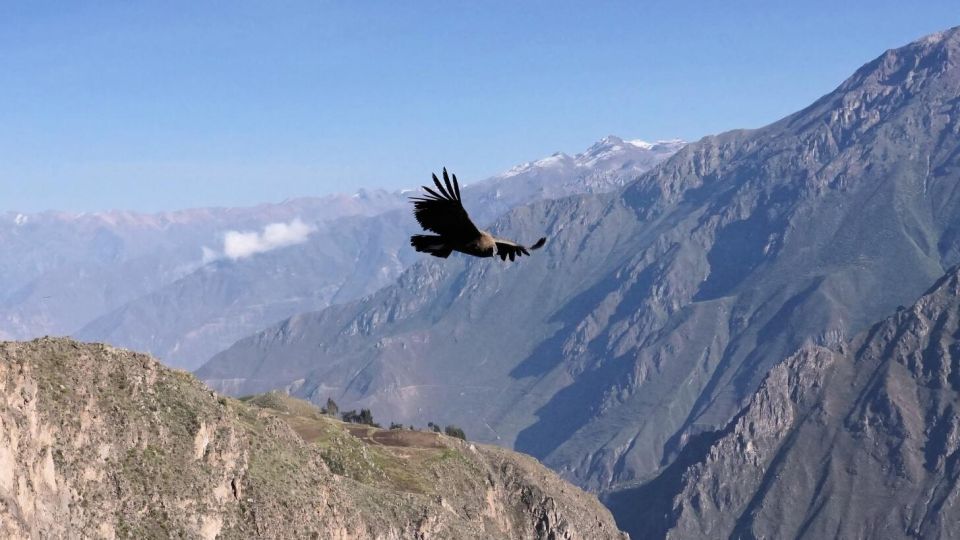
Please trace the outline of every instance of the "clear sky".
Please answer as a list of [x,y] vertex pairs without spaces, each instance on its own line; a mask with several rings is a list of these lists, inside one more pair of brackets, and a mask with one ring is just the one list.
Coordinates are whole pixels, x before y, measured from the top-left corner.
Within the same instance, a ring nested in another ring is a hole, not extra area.
[[926,34],[960,24],[960,5],[952,1],[767,1],[545,2],[509,1],[177,2],[3,2],[0,13],[0,211],[133,209],[153,210],[212,205],[233,206],[368,187],[396,188],[417,185],[445,164],[469,182],[557,151],[576,153],[607,134],[646,139],[683,138],[689,140],[734,128],[761,126],[805,106],[834,87],[866,61]]

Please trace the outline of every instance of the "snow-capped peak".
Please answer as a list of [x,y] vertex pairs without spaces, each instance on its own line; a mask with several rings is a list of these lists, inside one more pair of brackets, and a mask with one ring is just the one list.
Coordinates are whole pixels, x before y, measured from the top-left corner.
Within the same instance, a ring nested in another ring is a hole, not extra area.
[[516,176],[530,171],[536,169],[554,168],[563,166],[564,164],[573,162],[573,158],[562,152],[557,152],[549,156],[536,161],[528,162],[515,166],[499,176],[505,178]]
[[551,167],[559,165],[566,161],[571,160],[570,156],[569,156],[562,152],[556,152],[550,156],[539,160],[533,163],[539,167]]
[[[517,165],[497,177],[503,179],[541,170],[557,171],[561,168],[572,167],[576,170],[594,168],[602,162],[615,168],[636,166],[645,170],[662,160],[677,150],[685,143],[679,139],[669,140],[661,140],[651,143],[640,139],[626,140],[614,135],[608,135],[590,146],[587,150],[572,157],[562,152],[557,152],[546,158]],[[623,162],[615,166],[615,162]]]
[[595,167],[599,162],[617,158],[623,159],[647,161],[651,159],[658,162],[660,153],[671,153],[679,148],[683,144],[680,140],[668,141],[659,141],[652,143],[640,139],[626,140],[610,134],[594,144],[584,152],[576,156],[576,162],[579,166],[588,167]]
[[652,149],[655,145],[651,143],[638,139],[627,141],[630,144],[636,147],[647,150]]

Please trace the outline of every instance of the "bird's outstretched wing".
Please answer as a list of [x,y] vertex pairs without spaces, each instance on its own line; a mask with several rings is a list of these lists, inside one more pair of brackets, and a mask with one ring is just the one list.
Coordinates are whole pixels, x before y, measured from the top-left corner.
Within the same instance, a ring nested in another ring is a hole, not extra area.
[[524,246],[511,241],[497,238],[496,241],[497,255],[503,260],[509,259],[513,262],[517,256],[530,255],[529,250],[536,250],[542,248],[546,241],[546,237],[542,237],[534,244],[528,248]]
[[445,187],[434,173],[433,180],[436,186],[436,191],[426,186],[422,187],[428,194],[421,197],[411,197],[415,207],[414,211],[415,217],[420,225],[425,229],[436,233],[453,240],[466,242],[474,239],[480,235],[480,231],[471,221],[461,202],[459,186],[455,174],[452,181],[444,167],[443,176]]

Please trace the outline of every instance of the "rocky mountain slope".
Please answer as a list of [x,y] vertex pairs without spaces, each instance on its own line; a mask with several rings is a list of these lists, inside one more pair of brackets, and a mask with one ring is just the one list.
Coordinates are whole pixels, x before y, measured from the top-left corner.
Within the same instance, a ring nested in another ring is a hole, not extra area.
[[[396,195],[402,206],[382,205],[385,210],[367,215],[342,216],[324,221],[309,213],[302,216],[314,229],[304,243],[236,260],[225,258],[203,266],[182,277],[123,304],[87,323],[73,334],[80,339],[102,341],[152,353],[169,365],[194,369],[233,342],[292,315],[359,298],[393,282],[402,271],[420,257],[409,248],[409,235],[420,230],[411,215],[406,196]],[[684,143],[677,141],[655,143],[627,142],[611,135],[575,157],[560,155],[522,165],[498,176],[464,187],[464,196],[477,223],[485,224],[512,208],[536,201],[580,193],[601,193],[624,185],[677,151]]]
[[539,203],[510,212],[495,229],[522,239],[548,234],[546,249],[515,264],[460,258],[422,262],[402,275],[396,284],[358,302],[298,316],[235,344],[196,372],[219,389],[242,393],[282,387],[300,396],[396,411],[394,420],[422,422],[425,417],[461,425],[472,435],[529,452],[581,486],[602,491],[644,482],[669,467],[700,434],[721,429],[744,406],[773,365],[809,341],[826,347],[838,344],[919,295],[960,257],[960,30],[952,29],[883,54],[808,108],[761,129],[731,132],[694,142],[620,192]]
[[428,432],[382,430],[334,421],[306,403],[270,394],[243,402],[217,396],[187,373],[164,368],[147,355],[62,339],[0,343],[0,536],[7,538],[42,537],[159,538],[443,538],[578,538],[591,539],[622,538],[610,515],[595,498],[566,483],[532,459],[499,448],[482,446]]
[[[905,309],[835,350],[809,344],[772,370],[745,410],[716,437],[700,459],[683,471],[672,506],[659,516],[621,513],[634,538],[660,537],[665,530],[670,538],[766,537],[771,538],[953,538],[960,535],[960,417],[957,410],[960,394],[960,269],[953,269],[911,308]],[[642,509],[645,501],[670,500],[670,493],[646,488],[613,496],[613,504]]]

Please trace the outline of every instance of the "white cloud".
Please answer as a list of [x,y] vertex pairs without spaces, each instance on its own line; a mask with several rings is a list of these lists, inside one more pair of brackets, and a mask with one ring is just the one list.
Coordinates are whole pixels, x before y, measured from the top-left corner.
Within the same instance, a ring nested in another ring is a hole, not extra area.
[[223,251],[225,256],[235,260],[279,248],[294,245],[305,242],[310,234],[317,229],[313,226],[306,224],[298,218],[288,223],[279,222],[266,225],[262,232],[250,231],[251,232],[229,231],[225,234]]

